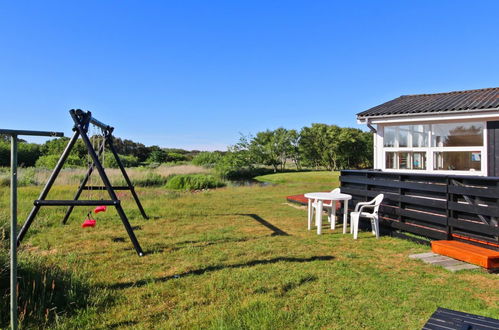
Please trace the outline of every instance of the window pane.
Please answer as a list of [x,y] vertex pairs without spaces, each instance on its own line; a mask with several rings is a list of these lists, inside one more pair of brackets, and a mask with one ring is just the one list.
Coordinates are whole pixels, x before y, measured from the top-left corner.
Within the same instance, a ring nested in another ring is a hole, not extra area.
[[409,153],[405,152],[398,153],[399,162],[398,160],[399,169],[408,169],[410,168]]
[[428,147],[428,137],[429,125],[405,125],[403,126],[388,126],[384,128],[384,147]]
[[384,143],[384,147],[395,147],[395,141],[396,131],[396,127],[390,126],[384,128],[384,139],[383,137]]
[[478,151],[474,152],[434,152],[434,170],[445,170],[480,171],[481,169],[481,152]]
[[398,138],[398,147],[406,147],[408,146],[409,126],[400,126],[397,138]]
[[420,152],[416,152],[412,154],[412,168],[415,169],[422,169],[422,170],[426,169],[426,153]]
[[427,147],[428,145],[428,137],[429,125],[413,125],[412,127],[411,125],[412,141],[412,147]]
[[395,153],[393,152],[387,152],[386,155],[386,168],[389,169],[394,169],[396,168],[395,159]]
[[432,145],[436,147],[472,146],[483,146],[483,123],[453,123],[451,124],[436,124],[432,125]]

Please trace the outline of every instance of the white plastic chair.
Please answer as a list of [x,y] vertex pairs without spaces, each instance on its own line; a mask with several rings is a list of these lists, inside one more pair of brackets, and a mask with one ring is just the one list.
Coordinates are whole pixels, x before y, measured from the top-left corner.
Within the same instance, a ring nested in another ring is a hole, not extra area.
[[[327,210],[328,216],[328,220],[331,224],[331,229],[335,229],[336,223],[336,201],[332,200],[331,203],[323,203],[323,209]],[[313,217],[318,207],[318,201],[314,200],[311,207],[308,211],[308,228],[310,231]],[[340,188],[336,188],[329,192],[335,194],[333,193],[339,194],[340,192]],[[318,225],[316,222],[316,226]]]
[[[350,213],[351,225],[351,231],[353,230],[354,239],[357,239],[358,235],[359,218],[363,217],[367,218],[371,220],[372,229],[372,233],[376,235],[376,238],[379,238],[379,222],[378,211],[384,196],[383,194],[378,194],[373,200],[366,202],[359,202],[356,206],[353,212]],[[366,209],[371,209],[372,213],[367,212],[363,211]]]

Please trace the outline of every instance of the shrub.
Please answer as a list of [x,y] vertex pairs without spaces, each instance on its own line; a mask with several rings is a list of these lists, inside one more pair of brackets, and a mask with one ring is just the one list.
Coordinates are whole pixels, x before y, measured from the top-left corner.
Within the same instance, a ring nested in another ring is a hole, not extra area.
[[212,175],[200,174],[188,174],[184,175],[175,175],[170,177],[166,183],[166,187],[170,189],[185,190],[197,190],[202,189],[215,188],[225,186],[225,183]]
[[164,185],[167,181],[167,178],[158,174],[149,172],[146,176],[142,178],[134,179],[133,182],[135,186],[147,187],[154,186],[160,186]]
[[21,186],[37,185],[38,183],[36,179],[36,173],[35,168],[31,167],[29,168],[24,169],[18,174],[20,174],[18,180],[18,185]]
[[216,151],[214,152],[202,152],[198,154],[193,158],[192,163],[195,165],[202,166],[210,168],[214,167],[222,158],[223,157],[221,153]]
[[187,161],[188,159],[186,155],[175,152],[168,152],[166,162],[178,162]]
[[0,177],[0,186],[6,187],[10,186],[10,176],[5,174],[1,174]]
[[[44,156],[40,156],[36,162],[36,167],[51,169],[55,168],[56,165],[60,157],[60,155],[48,155]],[[64,164],[64,168],[72,168],[85,166],[86,162],[86,160],[79,157],[78,156],[70,155],[66,160]]]
[[168,157],[168,156],[167,152],[161,149],[152,150],[147,160],[148,161],[152,163],[162,163],[167,161]]
[[[36,161],[40,157],[41,153],[39,145],[32,143],[28,143],[22,142],[18,144],[18,164],[27,167],[34,166]],[[10,166],[10,143],[4,142],[0,142],[0,166]]]
[[218,175],[226,179],[234,180],[251,178],[257,175],[261,175],[260,171],[255,169],[249,152],[245,150],[241,150],[243,151],[229,152],[225,153],[217,163],[215,169]]
[[[140,165],[139,161],[137,157],[132,155],[119,155],[119,157],[125,168],[126,167],[136,167]],[[104,167],[111,168],[118,168],[118,164],[114,156],[111,152],[107,152],[109,153],[105,153],[104,162]]]

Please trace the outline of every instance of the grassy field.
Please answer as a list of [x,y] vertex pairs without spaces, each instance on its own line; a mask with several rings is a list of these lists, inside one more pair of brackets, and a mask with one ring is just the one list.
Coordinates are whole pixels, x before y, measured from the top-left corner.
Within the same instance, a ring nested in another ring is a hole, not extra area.
[[[47,327],[100,329],[115,328],[160,329],[175,328],[258,329],[284,328],[393,329],[419,329],[438,306],[499,318],[499,293],[498,276],[479,270],[454,273],[407,258],[409,254],[429,251],[428,247],[385,236],[377,240],[369,233],[362,233],[356,242],[350,236],[324,229],[321,237],[306,229],[306,210],[287,205],[285,195],[332,189],[338,185],[337,172],[306,172],[268,175],[256,179],[276,183],[268,186],[230,187],[196,193],[167,191],[163,188],[140,188],[139,193],[151,220],[143,220],[128,194],[120,191],[122,202],[136,230],[136,234],[147,256],[138,258],[114,209],[99,215],[97,227],[89,230],[79,228],[87,209],[76,211],[67,227],[59,224],[65,208],[43,209],[22,246],[21,260],[37,254],[47,264],[57,265],[66,273],[73,274],[84,284],[75,288],[88,296],[85,305],[46,323]],[[22,187],[20,193],[21,208],[20,219],[25,217],[41,187]],[[8,189],[0,188],[0,219],[8,217]],[[75,187],[58,186],[50,198],[67,198],[72,196]],[[42,325],[26,322],[25,327],[37,327]]]

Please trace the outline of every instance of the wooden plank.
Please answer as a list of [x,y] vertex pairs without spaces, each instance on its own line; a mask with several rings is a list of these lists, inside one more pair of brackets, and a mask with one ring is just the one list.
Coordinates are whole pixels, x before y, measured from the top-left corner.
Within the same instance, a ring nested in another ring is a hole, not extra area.
[[492,226],[479,223],[474,223],[469,221],[465,221],[453,218],[449,218],[449,225],[465,230],[468,230],[483,234],[494,236],[499,236],[499,227],[494,227]]
[[499,329],[499,320],[487,317],[451,310],[439,307],[432,315],[423,328],[424,329],[438,330],[443,329],[447,330],[452,329]]
[[[402,202],[406,204],[411,204],[418,205],[427,206],[435,208],[440,208],[445,210],[447,203],[444,199],[440,200],[421,197],[414,196],[400,195],[392,193],[385,193],[385,200],[390,200],[394,202]],[[359,189],[355,189],[347,187],[342,187],[342,192],[349,194],[353,196],[359,196],[373,198],[379,194],[383,192],[373,190],[365,191]]]
[[493,188],[484,188],[464,187],[452,185],[449,185],[448,188],[449,192],[454,194],[465,195],[472,197],[474,196],[492,198],[499,198],[499,192],[497,189]]
[[424,191],[428,191],[444,193],[447,191],[447,187],[444,185],[440,185],[428,183],[420,183],[403,181],[401,182],[397,181],[381,180],[368,179],[364,178],[360,178],[346,177],[340,176],[340,181],[343,182],[363,184],[370,184],[368,185],[387,187],[418,190]]
[[446,226],[447,224],[447,218],[445,215],[441,216],[430,214],[423,212],[412,211],[412,210],[401,209],[400,211],[399,211],[401,215],[425,222],[436,224],[438,224],[442,226]]
[[447,234],[445,232],[427,228],[420,226],[416,226],[400,222],[394,221],[389,221],[383,220],[385,221],[379,221],[393,228],[402,230],[416,234],[434,239],[442,240],[447,238]]
[[449,201],[448,204],[449,209],[457,211],[465,212],[474,214],[478,214],[488,216],[497,216],[499,213],[499,208],[498,208],[494,206],[485,207],[483,206],[473,205]]
[[478,243],[481,245],[479,246],[486,245],[490,245],[487,247],[493,249],[498,250],[497,244],[499,244],[499,240],[496,238],[489,236],[473,233],[475,232],[470,232],[469,230],[465,230],[463,231],[458,229],[454,229],[452,235],[456,238],[455,234],[456,235],[463,237],[465,237],[467,242],[469,241],[471,245],[473,243]]
[[499,121],[487,121],[487,140],[488,170],[488,175],[499,176]]

